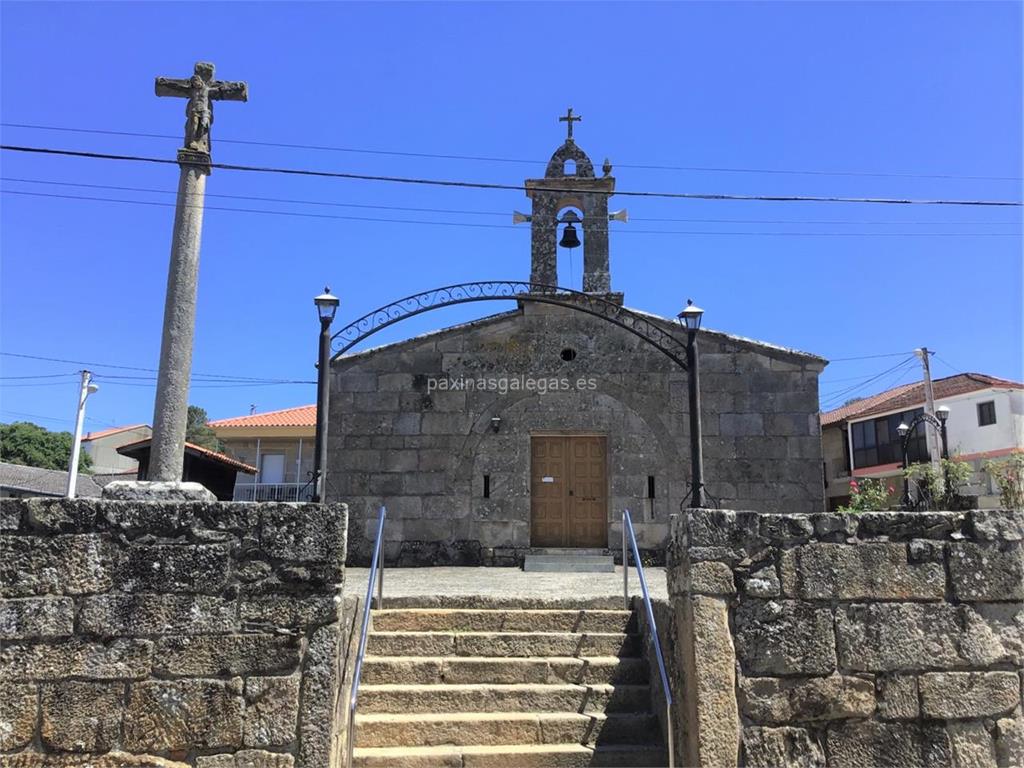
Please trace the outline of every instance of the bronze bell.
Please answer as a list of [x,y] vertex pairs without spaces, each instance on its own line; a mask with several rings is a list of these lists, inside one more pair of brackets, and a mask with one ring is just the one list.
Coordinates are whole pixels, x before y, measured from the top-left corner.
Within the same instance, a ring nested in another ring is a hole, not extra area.
[[581,242],[578,237],[577,232],[572,223],[567,223],[563,231],[562,237],[559,243],[560,247],[567,248],[575,248],[580,246]]

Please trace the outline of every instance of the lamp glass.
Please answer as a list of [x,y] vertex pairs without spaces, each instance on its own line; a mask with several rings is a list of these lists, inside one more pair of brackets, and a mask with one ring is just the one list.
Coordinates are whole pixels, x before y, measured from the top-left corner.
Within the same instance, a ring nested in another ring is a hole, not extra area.
[[944,406],[940,406],[936,411],[936,415],[940,422],[944,422],[948,419],[950,411],[948,407]]
[[897,427],[897,431],[901,436],[905,436],[908,433],[910,429],[908,425],[904,423],[900,423],[901,424]]
[[695,331],[699,330],[704,310],[693,304],[692,300],[689,300],[686,307],[677,316],[681,323],[690,331]]
[[314,298],[314,302],[317,308],[319,316],[321,320],[333,321],[337,309],[340,303],[339,299],[331,294],[329,287],[325,287],[324,293]]

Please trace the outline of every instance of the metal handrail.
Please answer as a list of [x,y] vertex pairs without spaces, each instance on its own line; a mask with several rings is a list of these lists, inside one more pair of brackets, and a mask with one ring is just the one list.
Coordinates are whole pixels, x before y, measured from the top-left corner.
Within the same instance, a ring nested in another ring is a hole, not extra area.
[[369,575],[357,654],[352,681],[349,711],[346,767],[352,768],[355,734],[355,719],[361,675],[368,635],[374,581],[377,580],[377,607],[382,608],[383,576],[383,560],[381,556],[383,539],[383,534],[387,511],[385,506],[380,506],[377,531]]
[[673,699],[659,639],[650,596],[629,511],[624,509],[622,519],[622,539],[624,598],[626,611],[630,609],[629,584],[629,567],[627,551],[627,535],[638,573],[649,629],[649,639],[654,648],[662,687],[666,703],[666,719],[669,768],[675,768],[674,732],[672,720],[672,711]]

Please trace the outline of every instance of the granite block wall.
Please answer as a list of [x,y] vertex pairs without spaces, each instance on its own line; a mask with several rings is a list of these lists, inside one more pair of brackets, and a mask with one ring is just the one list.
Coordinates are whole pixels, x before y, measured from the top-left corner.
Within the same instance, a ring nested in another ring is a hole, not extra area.
[[992,510],[951,513],[777,514],[691,509],[674,520],[670,552],[669,591],[676,618],[676,635],[686,764],[850,768],[877,766],[966,766],[1000,768],[1024,765],[1024,721],[1021,713],[1024,642],[1024,513]]
[[341,736],[336,723],[345,643],[341,606],[347,515],[345,505],[262,504],[41,499],[0,499],[0,765],[22,768],[149,766],[168,768],[323,768],[334,765]]
[[[608,449],[608,541],[617,547],[622,509],[631,509],[640,547],[659,561],[668,539],[669,521],[689,491],[689,413],[686,372],[644,340],[601,319],[560,307],[525,303],[522,309],[333,361],[328,442],[328,499],[348,502],[354,525],[348,553],[353,564],[367,564],[379,505],[387,504],[389,515],[385,546],[385,561],[400,565],[516,565],[531,545],[531,434],[606,434]],[[814,512],[825,509],[817,383],[823,359],[707,330],[700,336],[705,473],[708,491],[727,505],[770,511]],[[648,498],[649,478],[653,478],[654,498]],[[501,419],[498,431],[492,429],[493,418]]]

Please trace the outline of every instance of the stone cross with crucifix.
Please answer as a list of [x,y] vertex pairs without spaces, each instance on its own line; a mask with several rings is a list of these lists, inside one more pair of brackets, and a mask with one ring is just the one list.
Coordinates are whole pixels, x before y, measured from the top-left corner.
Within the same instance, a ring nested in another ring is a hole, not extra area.
[[213,79],[214,65],[207,62],[196,62],[192,78],[182,79],[160,77],[156,78],[155,87],[156,95],[187,98],[184,148],[195,151],[210,153],[210,130],[213,120],[213,100],[247,101],[248,96],[247,83],[240,82],[217,81]]
[[582,121],[582,116],[573,116],[573,108],[569,107],[565,116],[561,116],[558,118],[560,122],[567,122],[568,133],[567,137],[567,141],[573,141],[573,122],[577,122]]
[[247,83],[214,81],[214,67],[211,63],[197,62],[192,77],[185,79],[156,77],[155,95],[187,98],[184,146],[176,153],[180,171],[171,249],[148,476],[147,480],[179,483],[182,479],[189,390],[195,323],[199,259],[206,179],[210,172],[210,131],[213,120],[212,100],[248,101]]

